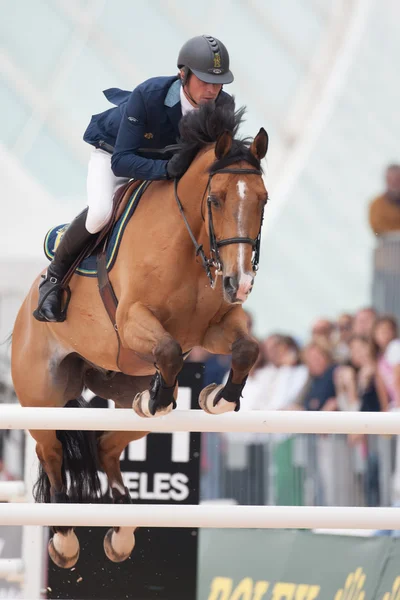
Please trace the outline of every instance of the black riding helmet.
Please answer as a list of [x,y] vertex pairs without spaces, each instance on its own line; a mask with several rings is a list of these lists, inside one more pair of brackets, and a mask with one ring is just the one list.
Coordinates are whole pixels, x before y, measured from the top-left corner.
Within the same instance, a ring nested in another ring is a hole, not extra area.
[[179,53],[177,63],[178,69],[185,68],[185,84],[189,71],[193,72],[201,81],[208,83],[223,84],[230,84],[234,79],[233,75],[229,69],[229,54],[224,44],[219,40],[211,36],[205,35],[192,37],[184,44]]

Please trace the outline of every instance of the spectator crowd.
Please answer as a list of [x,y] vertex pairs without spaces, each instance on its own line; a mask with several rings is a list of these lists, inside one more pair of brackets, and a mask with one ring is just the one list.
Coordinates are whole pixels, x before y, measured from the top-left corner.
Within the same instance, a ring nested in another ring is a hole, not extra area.
[[[275,332],[259,342],[260,350],[259,359],[249,375],[244,391],[240,410],[366,411],[370,412],[391,411],[400,408],[400,343],[397,320],[391,315],[380,315],[373,307],[364,307],[354,314],[342,313],[335,321],[319,317],[312,325],[309,338],[303,346],[292,336],[284,332]],[[307,460],[321,473],[314,499],[315,503],[340,504],[349,504],[349,495],[346,490],[354,479],[354,468],[350,464],[356,451],[359,460],[363,460],[363,490],[354,501],[372,505],[396,502],[396,495],[389,498],[381,498],[382,474],[379,469],[382,462],[376,436],[315,436],[312,449]],[[230,366],[229,357],[209,355],[202,349],[195,349],[190,359],[205,363],[205,382],[222,383],[226,381]],[[232,454],[232,443],[239,439],[250,448],[257,444],[266,443],[266,437],[261,441],[259,436],[239,436],[235,434],[225,436],[225,440],[231,444],[228,454]],[[397,468],[394,447],[384,458],[393,461],[392,475]],[[341,475],[331,473],[339,467]],[[248,463],[244,471],[249,472]],[[397,485],[391,481],[390,486]]]
[[[293,337],[285,333],[276,332],[259,341],[260,353],[256,364],[251,371],[244,390],[242,404],[243,410],[342,410],[385,411],[400,408],[400,340],[398,336],[398,325],[396,319],[389,315],[379,315],[371,306],[359,310],[354,315],[346,313],[339,316],[335,322],[321,317],[313,323],[308,342],[303,346]],[[206,384],[212,381],[219,383],[223,382],[230,368],[230,357],[213,356],[202,349],[195,349],[190,357],[192,361],[204,362]]]

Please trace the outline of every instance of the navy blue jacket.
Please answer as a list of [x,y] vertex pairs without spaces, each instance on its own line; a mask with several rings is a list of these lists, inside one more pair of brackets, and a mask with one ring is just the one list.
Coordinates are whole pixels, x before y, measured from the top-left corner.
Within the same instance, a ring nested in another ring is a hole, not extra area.
[[112,170],[116,176],[127,177],[144,180],[167,179],[167,173],[166,166],[168,161],[157,159],[157,154],[150,154],[140,155],[138,148],[163,148],[168,145],[176,143],[179,133],[179,122],[182,116],[180,98],[180,80],[175,76],[172,77],[157,77],[148,80],[137,86],[132,93],[114,88],[104,91],[106,98],[117,106],[93,117],[82,139],[97,147],[102,140],[114,147],[114,152],[112,158]]
[[321,410],[325,404],[330,398],[334,398],[336,396],[336,392],[334,382],[334,372],[337,365],[330,365],[322,375],[311,377],[311,384],[303,400],[305,410]]
[[89,125],[85,132],[83,139],[90,144],[100,148],[99,143],[103,141],[114,147],[111,164],[113,172],[117,176],[133,178],[141,180],[156,180],[167,179],[167,160],[160,160],[158,154],[141,154],[138,148],[163,148],[168,145],[175,144],[179,136],[179,123],[182,116],[180,97],[181,82],[177,76],[151,78],[138,86],[131,92],[111,88],[103,92],[107,99],[117,106],[102,113],[93,116]]

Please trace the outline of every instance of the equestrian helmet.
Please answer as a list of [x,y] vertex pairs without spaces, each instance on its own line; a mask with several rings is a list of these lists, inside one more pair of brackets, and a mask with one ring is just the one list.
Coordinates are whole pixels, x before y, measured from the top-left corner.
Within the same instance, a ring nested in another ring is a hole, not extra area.
[[185,68],[191,71],[203,82],[217,84],[229,84],[235,79],[229,68],[229,54],[224,44],[216,38],[206,35],[201,35],[189,39],[182,47],[179,53],[177,63],[178,69]]

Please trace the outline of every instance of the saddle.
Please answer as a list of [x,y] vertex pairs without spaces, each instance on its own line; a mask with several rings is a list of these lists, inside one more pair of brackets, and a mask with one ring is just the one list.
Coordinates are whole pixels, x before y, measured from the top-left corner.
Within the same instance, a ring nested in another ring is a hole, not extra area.
[[[72,276],[83,261],[89,257],[98,254],[99,250],[105,251],[112,232],[115,226],[126,208],[128,203],[134,192],[143,182],[136,180],[131,180],[118,189],[113,198],[113,207],[111,217],[106,225],[92,241],[85,246],[72,265],[62,280],[62,286],[66,288]],[[49,259],[53,258],[46,252]]]

